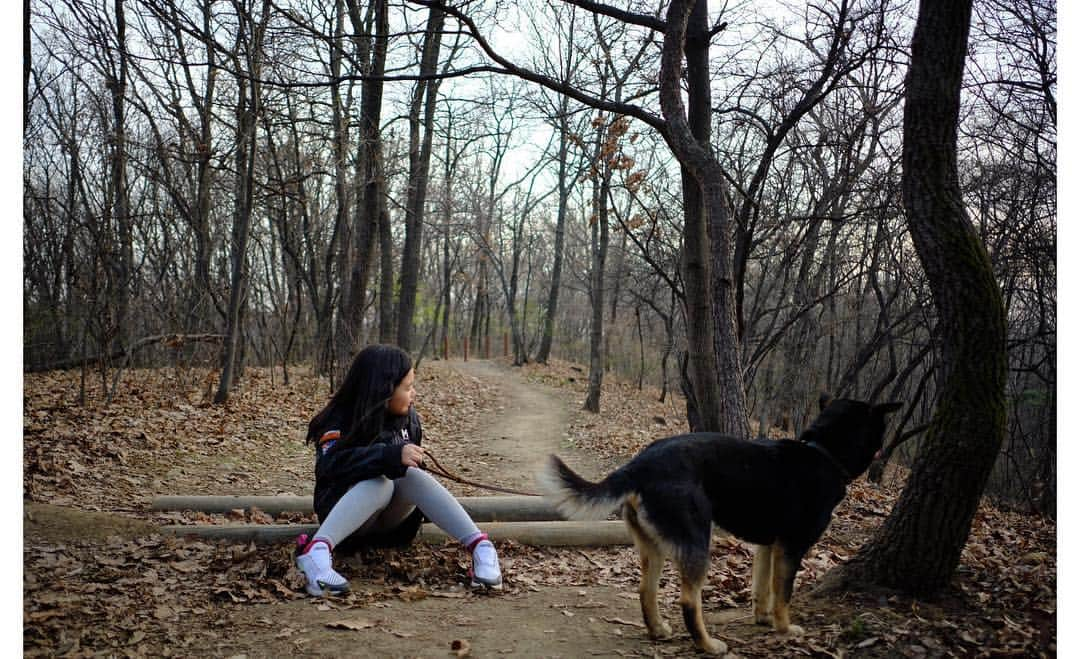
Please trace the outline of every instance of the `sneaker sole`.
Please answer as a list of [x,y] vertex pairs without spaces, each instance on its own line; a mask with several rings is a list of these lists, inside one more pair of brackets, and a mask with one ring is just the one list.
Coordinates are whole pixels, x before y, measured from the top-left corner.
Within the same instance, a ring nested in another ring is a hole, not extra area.
[[[320,597],[326,595],[340,595],[349,592],[350,586],[348,582],[340,586],[336,587],[328,586],[322,582],[311,583],[306,580],[306,572],[305,574],[305,590],[310,596]],[[300,564],[299,557],[296,561],[297,568],[303,573],[304,571]]]
[[348,585],[336,588],[332,588],[321,584],[312,584],[308,583],[305,587],[306,592],[310,595],[318,597],[329,595],[341,595],[347,593],[350,589]]
[[312,584],[312,583],[305,584],[305,589],[308,594],[314,596],[319,597],[327,595],[341,595],[350,591],[350,588],[348,584],[336,588],[327,586],[321,583]]

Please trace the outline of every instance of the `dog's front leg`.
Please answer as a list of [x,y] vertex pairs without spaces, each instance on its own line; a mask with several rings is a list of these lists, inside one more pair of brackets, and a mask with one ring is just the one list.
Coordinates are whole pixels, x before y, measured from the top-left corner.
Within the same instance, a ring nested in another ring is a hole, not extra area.
[[793,590],[794,579],[802,556],[793,556],[778,542],[772,546],[772,578],[771,582],[773,597],[773,624],[775,631],[781,634],[789,634],[800,635],[804,632],[800,626],[790,624],[790,616],[789,605]]
[[752,575],[752,599],[754,622],[757,624],[768,625],[772,624],[772,613],[774,602],[772,594],[772,555],[773,547],[769,545],[758,545],[755,550]]

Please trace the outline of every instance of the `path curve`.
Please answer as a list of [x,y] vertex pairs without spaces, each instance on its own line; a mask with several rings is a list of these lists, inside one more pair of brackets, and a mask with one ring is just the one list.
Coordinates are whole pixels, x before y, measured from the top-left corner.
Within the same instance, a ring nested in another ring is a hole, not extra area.
[[531,491],[537,488],[537,474],[544,467],[548,455],[564,449],[572,412],[572,403],[563,392],[541,384],[527,381],[517,369],[490,360],[445,361],[450,368],[464,375],[494,384],[498,387],[499,404],[494,417],[480,427],[476,435],[470,438],[470,443],[474,442],[477,462],[471,474],[466,474],[470,479]]

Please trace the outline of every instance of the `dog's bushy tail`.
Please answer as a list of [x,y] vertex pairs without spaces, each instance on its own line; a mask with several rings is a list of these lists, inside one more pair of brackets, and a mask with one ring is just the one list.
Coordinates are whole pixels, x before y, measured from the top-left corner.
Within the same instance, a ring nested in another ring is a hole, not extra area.
[[540,474],[540,481],[547,497],[551,499],[559,512],[568,519],[604,519],[621,504],[626,494],[612,487],[611,478],[595,483],[587,480],[573,471],[557,456],[551,455],[547,468]]

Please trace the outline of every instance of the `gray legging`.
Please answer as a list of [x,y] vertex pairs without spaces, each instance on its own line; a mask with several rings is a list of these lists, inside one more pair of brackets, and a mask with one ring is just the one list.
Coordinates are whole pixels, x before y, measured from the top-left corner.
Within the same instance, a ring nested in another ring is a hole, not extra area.
[[391,480],[383,475],[359,482],[347,491],[331,510],[317,531],[316,537],[327,538],[333,547],[357,531],[362,534],[393,528],[399,524],[417,507],[430,520],[449,535],[463,542],[479,533],[478,528],[452,494],[427,472],[410,466],[403,477]]

